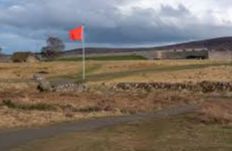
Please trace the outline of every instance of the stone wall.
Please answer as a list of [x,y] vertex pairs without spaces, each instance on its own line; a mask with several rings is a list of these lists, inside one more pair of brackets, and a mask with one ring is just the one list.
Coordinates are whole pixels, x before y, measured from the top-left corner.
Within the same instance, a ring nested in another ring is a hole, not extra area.
[[214,60],[232,60],[232,51],[228,50],[226,51],[209,51],[209,59]]
[[204,51],[206,50],[202,51],[158,51],[153,53],[153,59],[208,59],[209,55],[208,57],[208,51]]
[[[128,52],[124,52],[106,53],[90,54],[86,55],[89,57],[104,56],[110,56],[115,55],[119,56],[128,55],[137,55],[142,56],[150,60],[170,59],[212,59],[231,59],[232,61],[232,51],[210,51],[203,49],[202,50],[198,49],[192,50],[194,49],[186,49],[185,51],[183,50],[178,50],[174,51],[172,50],[155,50]],[[72,55],[62,56],[62,58],[75,57],[79,57],[83,56],[80,54],[76,54],[78,55]]]
[[191,82],[179,83],[165,83],[161,82],[145,83],[119,83],[114,86],[115,89],[120,90],[149,90],[156,89],[173,90],[178,90],[182,91],[183,90],[194,91],[205,92],[203,93],[212,92],[232,92],[232,82],[215,82],[207,81],[203,81],[201,82],[195,83]]

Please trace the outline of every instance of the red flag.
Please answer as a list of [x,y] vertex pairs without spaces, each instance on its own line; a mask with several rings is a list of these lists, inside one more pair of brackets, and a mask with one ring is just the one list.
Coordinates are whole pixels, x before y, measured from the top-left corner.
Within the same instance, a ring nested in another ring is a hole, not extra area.
[[69,35],[71,40],[76,41],[82,41],[83,39],[83,26],[79,26],[81,27],[78,27],[69,31]]

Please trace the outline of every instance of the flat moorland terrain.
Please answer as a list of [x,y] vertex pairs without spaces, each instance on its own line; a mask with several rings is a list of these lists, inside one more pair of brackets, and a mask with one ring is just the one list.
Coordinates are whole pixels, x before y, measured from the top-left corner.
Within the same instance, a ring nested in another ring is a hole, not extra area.
[[222,82],[232,82],[232,65],[230,61],[189,60],[167,60],[163,61],[87,61],[87,80],[88,90],[84,92],[40,92],[36,89],[37,84],[32,78],[34,74],[39,74],[51,81],[56,81],[62,79],[72,80],[78,82],[81,78],[81,62],[65,61],[33,63],[21,63],[16,64],[12,63],[0,63],[0,99],[1,103],[0,110],[0,115],[1,119],[0,124],[1,128],[7,127],[38,126],[51,123],[94,117],[120,115],[141,112],[150,112],[170,106],[187,103],[197,103],[202,102],[215,95],[225,97],[231,98],[231,92],[214,92],[207,94],[199,92],[168,90],[142,90],[120,91],[112,89],[114,85],[120,82],[162,82],[173,83],[178,82],[182,83],[187,82],[213,81]]
[[[178,116],[162,119],[153,119],[149,121],[139,121],[135,123],[125,124],[88,132],[81,132],[59,136],[54,138],[37,141],[25,147],[18,148],[18,150],[35,150],[35,148],[42,151],[48,149],[64,151],[65,150],[100,150],[181,150],[186,149],[188,145],[190,150],[229,150],[231,149],[232,97],[232,65],[231,61],[189,60],[172,60],[148,61],[138,60],[124,61],[87,61],[87,78],[85,82],[88,87],[82,91],[51,91],[41,92],[37,89],[38,83],[32,79],[34,75],[39,75],[46,79],[52,83],[57,83],[69,81],[82,84],[81,78],[82,74],[82,63],[78,61],[63,61],[32,63],[0,63],[0,127],[1,131],[35,127],[42,127],[58,123],[69,122],[84,120],[103,117],[110,117],[139,114],[147,112],[151,113],[172,107],[176,107],[184,105],[196,105],[200,108],[194,113],[189,116]],[[128,88],[126,83],[143,83],[141,87],[134,88],[132,87]],[[64,146],[59,148],[54,145],[58,142]],[[165,143],[170,145],[162,147]],[[117,86],[121,83],[121,87]]]

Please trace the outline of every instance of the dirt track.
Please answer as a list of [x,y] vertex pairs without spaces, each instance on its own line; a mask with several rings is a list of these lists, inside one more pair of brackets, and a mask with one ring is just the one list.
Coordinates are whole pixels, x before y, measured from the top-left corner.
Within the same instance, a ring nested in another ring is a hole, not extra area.
[[79,131],[86,131],[99,128],[116,125],[119,124],[130,122],[141,120],[145,120],[151,118],[159,119],[160,118],[165,118],[171,116],[187,113],[193,112],[199,107],[196,105],[186,105],[182,106],[179,106],[167,109],[154,113],[144,113],[132,115],[117,117],[112,117],[97,119],[88,120],[79,122],[68,123],[56,125],[40,128],[27,129],[14,131],[15,130],[3,132],[0,133],[0,150],[5,151],[7,151],[29,142],[32,141],[40,139],[52,137],[53,136],[62,134],[67,133]]

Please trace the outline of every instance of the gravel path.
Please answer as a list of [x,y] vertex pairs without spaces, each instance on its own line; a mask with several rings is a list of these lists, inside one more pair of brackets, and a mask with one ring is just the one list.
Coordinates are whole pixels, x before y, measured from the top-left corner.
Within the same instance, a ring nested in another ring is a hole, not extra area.
[[27,129],[12,131],[1,132],[0,135],[0,151],[8,151],[13,148],[17,148],[16,147],[35,140],[47,138],[66,133],[91,130],[104,127],[111,126],[124,123],[137,121],[140,120],[145,120],[150,118],[155,119],[165,118],[171,116],[187,113],[193,112],[199,107],[196,105],[184,105],[182,106],[174,107],[157,112],[153,113],[143,113],[132,115],[116,117],[109,117],[98,119],[85,120],[83,121],[68,123],[54,125],[41,128],[35,128]]

